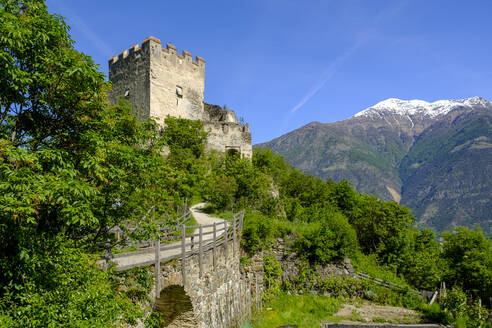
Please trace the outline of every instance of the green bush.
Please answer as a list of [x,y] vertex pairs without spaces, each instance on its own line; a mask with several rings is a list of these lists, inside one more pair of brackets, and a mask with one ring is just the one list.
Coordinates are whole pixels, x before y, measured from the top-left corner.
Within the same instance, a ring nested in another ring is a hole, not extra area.
[[464,327],[481,327],[485,325],[488,316],[488,312],[486,308],[480,306],[478,301],[469,300],[465,292],[460,287],[453,287],[441,301],[442,306],[452,319],[451,322],[459,328]]
[[237,191],[237,185],[234,177],[224,176],[218,176],[211,186],[210,199],[211,203],[217,208],[222,209],[230,209],[234,201],[235,195]]
[[339,213],[331,213],[323,212],[319,222],[312,224],[295,243],[294,247],[298,253],[307,258],[311,264],[326,264],[335,261],[341,260],[347,256],[353,255],[357,249],[357,240],[355,231],[348,222],[346,217]]
[[267,299],[272,296],[280,292],[281,282],[280,278],[282,273],[282,268],[280,263],[272,256],[264,256],[263,261],[264,261],[263,265],[264,277],[264,284],[268,289],[265,295]]
[[96,328],[121,327],[126,323],[135,324],[136,319],[145,315],[140,303],[147,301],[148,294],[152,283],[152,276],[142,269],[137,269],[116,276],[111,270],[105,272],[94,264],[94,259],[82,253],[77,249],[66,247],[65,241],[58,240],[45,246],[40,246],[34,251],[27,255],[25,266],[29,265],[33,270],[28,276],[24,276],[24,284],[20,286],[5,286],[2,291],[2,299],[0,307],[0,327],[18,328],[39,327],[92,327]]
[[319,282],[319,286],[318,288],[319,292],[329,294],[329,296],[334,297],[363,298],[364,297],[368,288],[368,282],[359,279],[355,279],[348,277],[333,276],[323,280]]
[[244,248],[249,254],[253,254],[271,244],[271,242],[275,236],[276,229],[277,227],[276,220],[268,217],[258,212],[247,211],[245,215],[243,226],[243,229],[241,243]]

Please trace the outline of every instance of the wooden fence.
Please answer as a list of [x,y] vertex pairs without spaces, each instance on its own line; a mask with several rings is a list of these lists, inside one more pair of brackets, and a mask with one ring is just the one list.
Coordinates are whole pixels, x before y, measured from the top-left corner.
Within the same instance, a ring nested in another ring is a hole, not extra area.
[[[138,227],[128,227],[124,230],[119,227],[114,227],[107,232],[114,234],[118,243],[127,233],[131,233],[140,230]],[[176,219],[176,226],[178,227],[187,223],[191,218],[191,211],[186,210],[184,214],[180,217]],[[143,240],[139,241],[130,242],[129,244],[142,248],[149,247],[153,241],[149,240]],[[168,227],[162,227],[159,229],[161,233],[168,234],[176,231],[176,228]]]
[[424,299],[430,300],[431,305],[436,299],[439,293],[438,291],[424,291],[426,290],[419,291],[403,286],[396,284],[377,278],[371,276],[363,272],[357,272],[356,275],[359,279],[371,281],[376,284],[388,289],[404,292],[408,292],[418,296]]
[[[232,246],[234,254],[239,246],[237,242],[243,226],[244,210],[234,214],[232,222],[226,220],[207,225],[186,226],[185,224],[181,224],[177,229],[162,229],[163,235],[160,239],[152,241],[154,246],[131,252],[116,254],[112,256],[112,261],[118,262],[118,259],[129,257],[139,257],[139,255],[152,254],[156,254],[152,260],[136,261],[130,264],[116,267],[117,271],[127,270],[136,267],[155,265],[155,273],[156,291],[160,291],[160,263],[175,259],[181,259],[183,285],[186,285],[186,272],[185,267],[187,259],[192,256],[198,256],[199,268],[199,275],[202,276],[203,272],[203,254],[209,251],[213,251],[213,266],[217,266],[217,254],[216,249],[223,244],[225,248],[225,259],[227,260],[229,249],[229,242],[233,241]],[[194,230],[190,235],[185,233],[190,229]]]

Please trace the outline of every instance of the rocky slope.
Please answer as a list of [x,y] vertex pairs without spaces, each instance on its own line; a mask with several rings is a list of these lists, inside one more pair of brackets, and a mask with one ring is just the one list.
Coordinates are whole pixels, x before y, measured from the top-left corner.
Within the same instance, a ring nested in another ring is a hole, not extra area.
[[269,147],[275,152],[284,155],[287,161],[307,173],[336,181],[347,179],[360,192],[375,194],[384,200],[396,200],[409,207],[420,222],[439,231],[458,225],[474,226],[478,222],[488,234],[492,231],[492,103],[478,97],[459,100],[443,100],[431,103],[419,100],[406,101],[397,99],[388,99],[358,113],[347,120],[326,124],[314,122],[266,143],[256,145]]

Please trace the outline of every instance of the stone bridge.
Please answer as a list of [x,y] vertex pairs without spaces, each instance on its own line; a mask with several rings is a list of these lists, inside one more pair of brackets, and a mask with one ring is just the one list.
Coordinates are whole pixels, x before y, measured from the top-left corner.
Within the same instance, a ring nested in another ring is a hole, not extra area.
[[235,214],[232,222],[217,218],[212,218],[198,209],[204,204],[198,204],[189,209],[199,224],[195,226],[180,225],[179,233],[175,231],[170,236],[154,242],[154,246],[139,251],[114,255],[112,259],[119,271],[136,267],[154,265],[155,286],[150,296],[154,300],[153,308],[162,314],[164,321],[164,327],[192,327],[215,328],[230,327],[240,322],[250,314],[252,299],[252,290],[258,290],[258,277],[241,275],[239,240],[244,215],[244,211]]

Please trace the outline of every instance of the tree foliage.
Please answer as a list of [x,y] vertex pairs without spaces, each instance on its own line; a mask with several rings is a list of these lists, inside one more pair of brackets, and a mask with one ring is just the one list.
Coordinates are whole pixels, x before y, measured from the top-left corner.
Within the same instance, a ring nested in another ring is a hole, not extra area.
[[[222,188],[228,196],[228,202],[238,204],[240,199],[247,200],[244,204],[255,209],[257,214],[247,214],[243,237],[243,245],[251,252],[268,248],[269,244],[286,232],[296,235],[295,250],[312,264],[324,264],[340,260],[345,256],[352,256],[360,250],[371,261],[393,276],[396,272],[414,287],[419,289],[436,290],[443,280],[450,286],[460,286],[473,300],[480,296],[485,304],[490,296],[492,267],[490,256],[490,243],[480,230],[473,231],[459,227],[455,232],[443,234],[444,242],[440,245],[434,232],[427,229],[419,230],[414,227],[415,219],[409,209],[394,202],[384,202],[371,195],[358,194],[345,179],[337,183],[306,175],[288,165],[281,156],[273,154],[269,149],[255,147],[252,162],[232,160],[217,171],[228,176],[227,185],[236,187],[230,189]],[[211,198],[217,207],[226,206]]]
[[111,246],[115,241],[107,231],[113,227],[138,226],[142,232],[139,238],[155,235],[159,217],[162,224],[172,225],[175,207],[185,196],[181,189],[173,189],[185,176],[161,156],[163,141],[156,123],[152,121],[141,123],[132,115],[130,106],[123,101],[115,106],[108,106],[106,96],[109,87],[91,58],[75,50],[66,25],[60,16],[49,14],[43,1],[29,0],[24,1],[2,0],[0,4],[0,245],[0,292],[2,320],[23,327],[56,326],[115,326],[141,312],[129,296],[117,292],[117,286],[110,282],[111,273],[101,273],[86,254]]
[[348,222],[347,218],[340,213],[323,212],[319,218],[319,222],[312,224],[302,236],[297,241],[295,247],[300,255],[307,258],[311,263],[320,264],[322,265],[339,261],[346,257],[353,255],[357,247],[357,239],[355,231]]
[[446,232],[442,234],[444,239],[442,256],[447,264],[447,269],[445,273],[445,279],[448,285],[460,287],[465,291],[475,298],[479,297],[486,302],[492,297],[492,242],[485,238],[480,228],[478,226],[475,231],[465,227],[458,227],[452,232]]

